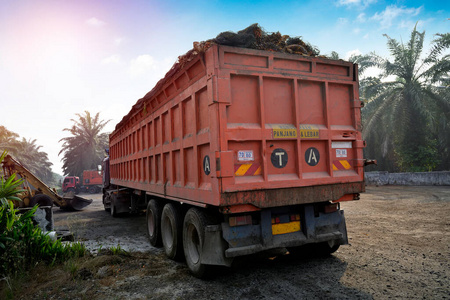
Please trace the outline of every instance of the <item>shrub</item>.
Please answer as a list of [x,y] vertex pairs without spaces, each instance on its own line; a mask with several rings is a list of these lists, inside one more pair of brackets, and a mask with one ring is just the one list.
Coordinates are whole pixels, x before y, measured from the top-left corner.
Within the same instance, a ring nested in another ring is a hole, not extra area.
[[[17,275],[27,270],[42,261],[51,265],[60,263],[69,258],[83,256],[86,251],[84,244],[77,243],[64,245],[60,239],[54,240],[37,226],[35,226],[32,219],[38,206],[32,208],[24,213],[20,213],[18,209],[14,208],[12,200],[20,200],[16,195],[21,192],[20,187],[22,180],[15,180],[15,176],[11,176],[6,180],[2,177],[0,183],[0,274],[4,276]],[[0,162],[4,159],[5,153],[0,156]]]

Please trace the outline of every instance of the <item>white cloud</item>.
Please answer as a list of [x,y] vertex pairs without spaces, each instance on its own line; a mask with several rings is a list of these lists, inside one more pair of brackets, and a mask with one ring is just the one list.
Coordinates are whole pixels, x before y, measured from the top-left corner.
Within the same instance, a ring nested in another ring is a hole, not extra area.
[[407,20],[402,20],[400,24],[399,25],[400,28],[405,28],[410,29],[414,28],[417,22],[417,28],[423,28],[423,27],[425,23],[424,21],[420,21],[422,20],[415,22],[417,21]]
[[348,23],[348,19],[346,18],[338,18],[338,24],[340,25],[344,25]]
[[94,17],[91,18],[87,20],[86,21],[87,24],[94,27],[100,27],[106,24],[106,23]]
[[377,0],[338,0],[337,3],[338,7],[339,6],[355,7],[359,9],[364,9],[368,7],[370,5],[377,2]]
[[361,29],[359,28],[355,28],[351,31],[355,34],[359,34],[361,31]]
[[355,50],[351,50],[347,52],[346,52],[345,56],[345,60],[348,60],[351,56],[356,55],[361,55],[362,53],[359,49],[353,49]]
[[170,70],[177,58],[172,57],[168,57],[160,59],[155,59],[152,55],[144,54],[146,55],[141,55],[131,60],[128,65],[126,73],[132,80],[137,81],[142,80],[146,85],[150,83],[156,84],[157,81],[164,77],[166,73]]
[[364,23],[366,21],[366,17],[365,13],[360,13],[357,18],[357,20],[356,18],[357,22]]
[[413,8],[397,7],[396,5],[392,5],[387,7],[386,8],[383,12],[379,13],[374,13],[376,14],[371,17],[371,20],[374,20],[379,22],[381,26],[381,28],[387,28],[391,27],[394,21],[399,17],[410,17],[417,16],[421,11],[423,7],[424,6],[422,6],[418,8]]
[[120,59],[120,55],[116,54],[114,54],[108,57],[103,59],[102,62],[104,64],[119,64],[121,62]]
[[340,5],[347,5],[358,4],[362,1],[360,0],[339,0],[338,3]]
[[133,77],[138,77],[145,74],[146,73],[151,70],[154,70],[156,67],[155,61],[153,57],[149,55],[141,55],[136,58],[132,60],[131,59],[130,65],[128,69],[128,73]]

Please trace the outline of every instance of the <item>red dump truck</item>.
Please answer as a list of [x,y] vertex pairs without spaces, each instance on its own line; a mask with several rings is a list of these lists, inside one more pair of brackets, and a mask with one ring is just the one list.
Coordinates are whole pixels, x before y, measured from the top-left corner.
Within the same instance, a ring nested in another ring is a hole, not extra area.
[[292,253],[305,244],[313,245],[320,253],[332,253],[341,245],[348,243],[344,213],[340,208],[340,202],[359,199],[359,194],[365,190],[363,172],[364,165],[363,150],[365,144],[362,139],[357,66],[349,62],[266,51],[217,45],[213,45],[204,52],[193,56],[174,67],[148,94],[138,101],[110,135],[109,157],[104,161],[104,206],[113,216],[145,206],[147,210],[147,226],[150,243],[155,246],[162,245],[168,257],[174,259],[185,258],[190,271],[196,276],[203,277],[212,265],[230,266],[233,258],[276,248],[286,248]]
[[65,176],[62,186],[62,190],[64,193],[72,191],[78,194],[79,192],[94,193],[98,193],[102,191],[102,171],[94,170],[84,170],[81,183],[79,177],[75,176]]

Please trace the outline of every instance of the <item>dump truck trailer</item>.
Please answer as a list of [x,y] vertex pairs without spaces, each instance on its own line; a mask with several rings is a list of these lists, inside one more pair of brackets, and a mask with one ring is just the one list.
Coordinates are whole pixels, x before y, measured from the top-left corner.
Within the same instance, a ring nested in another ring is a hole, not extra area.
[[361,136],[361,121],[357,66],[345,61],[225,46],[214,44],[177,64],[167,74],[152,90],[135,104],[110,135],[109,157],[104,162],[104,207],[114,216],[146,206],[148,235],[151,245],[163,247],[168,257],[174,259],[185,258],[190,271],[196,276],[203,277],[212,265],[230,266],[233,258],[276,248],[286,248],[291,252],[308,243],[324,253],[332,253],[341,245],[348,243],[344,213],[339,203],[359,199],[359,193],[364,192],[363,155],[364,143]]

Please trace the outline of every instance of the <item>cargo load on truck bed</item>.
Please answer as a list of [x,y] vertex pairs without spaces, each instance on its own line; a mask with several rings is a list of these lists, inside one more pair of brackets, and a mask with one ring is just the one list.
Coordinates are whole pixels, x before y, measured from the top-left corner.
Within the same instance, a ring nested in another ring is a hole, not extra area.
[[347,242],[345,219],[338,202],[359,199],[359,193],[364,191],[363,154],[364,143],[361,136],[360,102],[358,98],[357,66],[349,62],[281,52],[225,46],[210,42],[208,46],[177,65],[146,95],[136,103],[110,136],[110,156],[105,162],[104,205],[113,215],[146,206],[150,242],[154,245],[162,243],[169,258],[177,258],[184,253],[188,266],[194,275],[201,277],[209,265],[230,265],[234,257],[285,246],[293,252],[300,245],[313,244],[330,253]]

